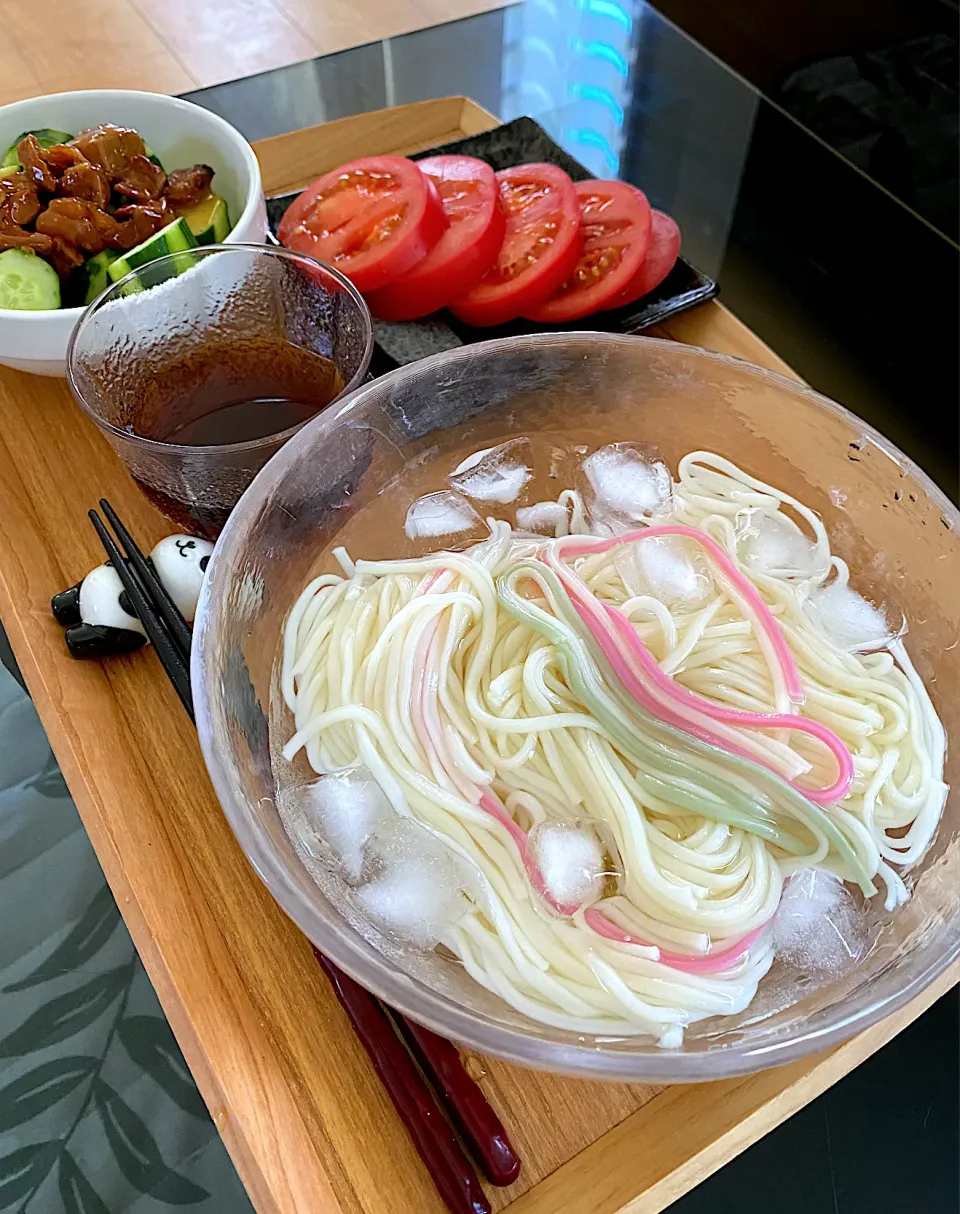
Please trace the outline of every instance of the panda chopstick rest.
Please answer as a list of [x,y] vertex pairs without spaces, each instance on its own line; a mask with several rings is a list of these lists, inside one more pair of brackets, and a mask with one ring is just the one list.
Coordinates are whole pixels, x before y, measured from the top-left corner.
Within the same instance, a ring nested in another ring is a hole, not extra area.
[[[66,629],[65,638],[69,652],[76,658],[97,658],[134,651],[147,643],[146,634],[140,621],[134,613],[119,576],[110,562],[94,569],[78,584],[52,597],[51,608],[54,616]],[[206,540],[185,535],[171,535],[160,541],[147,557],[161,583],[188,623],[193,621],[204,575],[214,545]]]

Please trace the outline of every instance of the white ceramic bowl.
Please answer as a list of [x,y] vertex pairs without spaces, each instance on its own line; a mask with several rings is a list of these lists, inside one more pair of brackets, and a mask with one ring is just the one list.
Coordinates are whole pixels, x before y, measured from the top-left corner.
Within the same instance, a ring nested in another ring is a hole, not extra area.
[[[0,107],[0,155],[22,131],[47,127],[73,133],[106,122],[136,128],[169,170],[204,162],[215,170],[214,189],[226,199],[233,225],[226,242],[263,243],[268,229],[258,162],[248,142],[222,118],[190,102],[159,94],[122,90],[87,90],[37,97]],[[0,308],[0,364],[41,375],[65,376],[67,342],[84,308],[73,308],[44,311],[19,311]]]

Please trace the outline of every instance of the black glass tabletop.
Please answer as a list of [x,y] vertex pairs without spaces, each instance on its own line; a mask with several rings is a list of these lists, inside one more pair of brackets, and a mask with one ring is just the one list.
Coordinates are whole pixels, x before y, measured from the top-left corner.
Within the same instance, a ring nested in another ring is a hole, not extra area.
[[190,98],[221,114],[253,140],[364,111],[446,95],[467,95],[505,120],[528,114],[597,177],[619,176],[641,186],[655,206],[675,216],[683,231],[683,257],[718,282],[725,303],[812,384],[879,428],[919,462],[951,495],[957,495],[957,246],[949,238],[641,0],[529,0],[502,9],[189,94]]

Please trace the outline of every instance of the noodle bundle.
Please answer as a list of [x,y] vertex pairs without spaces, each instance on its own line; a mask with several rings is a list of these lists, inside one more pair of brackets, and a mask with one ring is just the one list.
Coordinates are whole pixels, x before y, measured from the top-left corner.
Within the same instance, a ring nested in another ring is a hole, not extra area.
[[287,619],[282,653],[281,690],[295,722],[285,757],[301,752],[321,779],[353,772],[376,783],[394,815],[418,826],[459,867],[457,912],[435,934],[476,981],[537,1021],[581,1034],[653,1034],[663,1046],[679,1046],[685,1025],[745,1010],[774,959],[772,922],[789,876],[815,867],[884,900],[890,912],[909,896],[900,871],[917,862],[934,835],[945,800],[943,729],[900,638],[888,630],[855,646],[838,643],[826,596],[847,594],[860,605],[848,628],[872,625],[880,614],[848,590],[848,572],[815,512],[708,451],[684,456],[667,505],[625,526],[599,523],[580,491],[568,488],[546,512],[555,535],[531,534],[489,518],[489,537],[467,549],[398,560],[355,560],[338,551],[344,575],[322,574],[307,585]]

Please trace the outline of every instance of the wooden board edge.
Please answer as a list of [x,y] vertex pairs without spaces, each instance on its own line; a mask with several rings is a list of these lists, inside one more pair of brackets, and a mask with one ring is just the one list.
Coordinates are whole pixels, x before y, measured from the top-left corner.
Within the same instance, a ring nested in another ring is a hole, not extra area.
[[670,1086],[510,1205],[511,1214],[615,1214],[658,1214],[741,1152],[809,1103],[892,1039],[960,981],[959,961],[901,1010],[826,1053],[744,1077],[704,1084]]
[[460,130],[464,136],[472,136],[493,129],[501,124],[500,119],[470,98],[464,98],[459,121]]
[[[361,154],[374,154],[365,150],[358,151],[358,143],[365,149],[374,141],[391,154],[404,155],[462,137],[468,132],[460,125],[462,115],[475,124],[487,112],[461,95],[418,102],[352,115],[296,131],[259,140],[252,145],[259,161],[264,192],[267,196],[285,193],[304,186],[321,174]],[[317,157],[317,144],[322,140],[324,150],[322,157]],[[493,126],[497,121],[490,116]]]
[[732,355],[797,381],[804,382],[798,374],[745,324],[716,299],[678,314],[648,331],[649,335],[666,337],[687,344],[706,348]]

